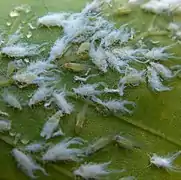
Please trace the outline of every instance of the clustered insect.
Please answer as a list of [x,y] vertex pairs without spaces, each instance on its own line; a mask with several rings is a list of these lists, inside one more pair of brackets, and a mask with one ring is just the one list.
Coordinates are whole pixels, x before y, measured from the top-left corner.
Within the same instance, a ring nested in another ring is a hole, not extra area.
[[[15,109],[22,110],[24,106],[33,107],[43,102],[45,108],[51,108],[56,110],[46,121],[41,130],[40,135],[45,141],[35,141],[25,146],[17,147],[12,150],[12,154],[20,167],[26,175],[32,178],[36,178],[33,171],[40,170],[44,175],[48,175],[44,168],[43,168],[32,159],[29,154],[41,153],[41,161],[46,163],[60,161],[69,161],[82,162],[84,158],[93,154],[104,148],[108,145],[114,142],[121,148],[130,149],[140,148],[140,146],[129,138],[119,134],[103,137],[83,147],[87,142],[83,139],[78,137],[67,137],[61,125],[64,117],[69,115],[76,111],[75,105],[70,101],[71,97],[81,98],[86,101],[81,111],[77,113],[75,127],[75,133],[78,135],[84,127],[89,104],[93,104],[113,113],[132,114],[136,105],[135,102],[124,99],[126,90],[128,86],[135,87],[141,84],[147,84],[150,89],[156,92],[169,91],[173,88],[163,83],[173,78],[181,71],[181,66],[176,67],[176,71],[164,65],[164,61],[178,58],[167,51],[176,44],[165,46],[160,46],[148,48],[143,39],[140,47],[136,44],[132,45],[128,42],[133,41],[136,35],[136,31],[127,24],[123,24],[117,29],[114,23],[107,20],[101,15],[101,9],[106,4],[111,5],[111,0],[92,0],[81,12],[73,13],[62,12],[58,13],[50,13],[37,19],[37,27],[45,26],[49,28],[55,26],[63,29],[63,34],[55,42],[51,48],[47,58],[39,58],[46,43],[41,45],[37,44],[29,44],[21,42],[22,37],[21,28],[1,42],[1,55],[16,59],[8,63],[7,74],[13,84],[21,88],[33,85],[37,87],[26,104],[7,88],[2,94],[4,102]],[[124,170],[108,170],[108,166],[111,162],[105,163],[91,163],[83,164],[72,173],[76,176],[80,176],[84,179],[101,179],[113,173],[120,173]],[[169,157],[163,157],[156,154],[150,155],[150,163],[158,167],[173,171],[180,171],[179,167],[173,165],[173,161],[181,154],[181,151],[178,152]],[[79,45],[76,55],[85,60],[89,59],[86,64],[84,60],[82,63],[73,62],[64,62],[60,68],[54,61],[63,57],[66,53],[74,44]],[[164,6],[162,6],[165,0],[158,1],[152,0],[147,3],[140,6],[141,8],[147,10],[157,13],[161,13],[165,11],[170,11],[170,1]],[[107,75],[108,80],[99,82],[89,83],[89,80],[93,80],[102,76],[106,76],[109,71],[115,71],[120,76],[116,87],[109,87],[109,78]],[[65,76],[64,70],[72,71],[81,74],[81,76],[73,74],[73,79],[76,85],[71,90],[67,90],[66,85],[61,79]],[[0,132],[6,132],[10,131],[12,122],[3,118],[0,122]],[[18,16],[19,11],[29,12],[29,8],[23,6],[14,10],[12,16]],[[64,139],[56,144],[47,141],[56,136],[60,136]],[[180,27],[170,23],[169,28],[172,32],[179,31]],[[116,94],[119,98],[105,99],[104,94],[112,96]],[[0,115],[5,116],[10,116],[6,112],[0,111]],[[130,176],[120,179],[134,179],[134,177]],[[141,3],[137,1],[129,0],[129,3]],[[35,29],[31,23],[27,23],[31,29]],[[27,57],[35,58],[31,61],[27,61]],[[92,70],[100,72],[93,74]],[[133,65],[138,64],[139,69]],[[152,6],[155,1],[156,5]]]

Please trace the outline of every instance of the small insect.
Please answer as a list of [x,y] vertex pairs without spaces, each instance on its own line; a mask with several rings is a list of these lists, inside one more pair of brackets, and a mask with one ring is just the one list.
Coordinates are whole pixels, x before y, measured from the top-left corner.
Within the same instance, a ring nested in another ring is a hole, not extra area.
[[44,25],[49,27],[52,26],[56,26],[61,27],[62,25],[62,21],[67,19],[70,15],[70,13],[63,12],[61,13],[49,13],[46,15],[42,17],[38,18],[37,23],[39,25]]
[[159,75],[156,70],[152,67],[148,66],[147,68],[147,72],[148,82],[152,89],[152,90],[160,92],[163,91],[169,91],[173,88],[168,87],[163,85],[159,76]]
[[143,71],[139,71],[133,68],[126,68],[130,70],[126,70],[125,75],[125,76],[121,78],[118,85],[119,87],[119,92],[120,96],[123,96],[124,94],[124,90],[126,87],[126,85],[129,85],[136,86],[143,82],[145,82],[145,78],[144,77],[145,73],[144,69]]
[[152,12],[156,14],[160,14],[162,13],[169,12],[170,10],[170,4],[164,2],[162,1],[152,0],[142,5],[141,6],[142,9],[146,11]]
[[11,121],[7,120],[0,120],[0,132],[2,132],[9,131],[11,128]]
[[55,91],[53,94],[54,100],[57,106],[61,109],[63,113],[67,114],[71,114],[71,112],[72,112],[74,108],[72,104],[67,102],[66,98],[65,100],[66,93],[63,91],[59,93]]
[[50,62],[56,59],[57,58],[61,57],[65,52],[70,42],[70,41],[69,37],[65,36],[63,36],[63,37],[55,41],[55,42],[52,48],[51,49],[50,54],[49,52],[49,57],[47,61]]
[[18,44],[10,45],[2,48],[1,51],[4,54],[10,57],[18,57],[33,56],[37,55],[41,52],[40,47],[42,46],[34,44],[33,45],[29,45],[25,43],[20,43]]
[[86,71],[88,68],[88,66],[84,64],[76,63],[66,63],[62,66],[67,69],[75,72],[79,72]]
[[107,61],[110,67],[114,69],[120,73],[125,73],[125,69],[124,71],[125,67],[129,66],[128,65],[127,62],[122,60],[116,56],[112,52],[106,51],[105,52],[107,57]]
[[[60,119],[63,115],[63,112],[61,111],[57,111],[54,115],[50,117],[44,125],[42,130],[40,134],[42,137],[45,137],[45,139],[50,139],[53,135],[54,132],[58,127]],[[64,135],[63,131],[62,134],[63,135]]]
[[83,128],[86,118],[86,116],[85,118],[88,108],[88,104],[86,103],[83,107],[81,111],[77,114],[76,118],[75,131],[76,135],[77,133],[78,135]]
[[42,101],[45,101],[47,97],[51,96],[51,95],[53,92],[53,88],[51,87],[46,87],[46,85],[43,85],[39,87],[35,92],[31,98],[28,104],[30,106],[31,106]]
[[155,47],[150,50],[148,50],[148,52],[143,54],[143,57],[144,55],[145,59],[156,60],[156,61],[161,60],[168,60],[170,58],[176,58],[172,55],[174,54],[172,54],[165,52],[166,50],[174,46],[174,44],[171,44],[173,45],[162,47]]
[[116,135],[114,138],[114,139],[119,146],[125,148],[126,149],[130,149],[131,150],[135,148],[140,148],[140,146],[136,143],[131,140],[130,139],[120,135]]
[[4,102],[5,102],[12,107],[16,108],[20,110],[22,110],[22,107],[19,101],[15,95],[14,97],[14,95],[9,93],[6,91],[4,91],[4,93],[2,95]]
[[161,64],[152,62],[151,61],[150,65],[155,68],[155,69],[163,79],[169,79],[174,77],[174,75],[170,69]]
[[98,83],[96,84],[89,84],[81,85],[77,88],[73,88],[74,93],[75,93],[82,96],[87,96],[98,95],[104,92],[100,90],[96,90],[96,87],[97,89],[100,85],[104,85],[104,83]]
[[26,146],[25,146],[24,150],[28,152],[33,153],[39,152],[47,148],[48,145],[45,144],[45,142],[36,142],[29,144]]
[[93,42],[90,47],[89,56],[90,56],[92,61],[99,69],[100,70],[105,73],[106,72],[107,72],[108,65],[106,60],[107,58],[104,50],[100,45],[96,50],[95,47],[93,44]]
[[46,72],[44,71],[49,70],[57,67],[56,66],[56,65],[50,63],[50,62],[43,60],[37,60],[39,61],[34,61],[29,64],[26,69],[26,72],[31,73],[35,73],[37,75],[41,75],[39,74]]
[[29,176],[29,177],[33,179],[37,178],[38,177],[33,174],[34,172],[34,171],[38,170],[43,171],[41,172],[45,175],[48,175],[45,170],[41,167],[39,166],[41,165],[36,164],[31,157],[25,154],[19,150],[15,148],[12,151],[12,155],[13,155],[18,164],[18,168],[19,166],[25,174]]
[[181,168],[173,165],[173,161],[181,154],[181,151],[179,151],[175,153],[174,154],[165,156],[166,157],[160,156],[159,156],[156,154],[154,152],[152,156],[148,156],[150,157],[150,163],[158,167],[159,168],[163,168],[167,170],[168,171],[172,171],[181,172]]
[[113,142],[113,137],[115,136],[110,135],[108,136],[102,137],[97,140],[96,140],[85,148],[85,154],[87,155],[91,155],[98,151],[99,151],[107,146]]
[[83,59],[87,59],[88,58],[88,54],[90,47],[90,43],[89,42],[85,42],[81,44],[78,49],[77,54],[77,55]]
[[42,158],[42,160],[47,161],[79,161],[81,160],[80,157],[83,156],[83,151],[81,149],[77,148],[69,148],[69,146],[73,144],[82,145],[84,141],[83,139],[75,137],[76,138],[67,138],[65,139],[61,142],[49,148],[45,153]]
[[35,74],[30,72],[29,73],[25,72],[18,72],[14,75],[13,76],[12,78],[14,78],[12,79],[20,83],[29,85],[30,84],[34,84],[34,80],[35,80],[39,77]]
[[132,112],[132,110],[130,110],[126,107],[124,106],[126,105],[130,105],[134,107],[137,105],[133,102],[125,100],[115,100],[105,101],[105,102],[99,99],[94,96],[92,98],[92,102],[93,101],[105,107],[111,111],[115,112],[115,113],[120,111],[120,112],[124,113],[128,113],[131,114]]
[[100,179],[113,173],[120,173],[124,171],[125,170],[108,170],[108,165],[112,162],[107,162],[105,163],[98,163],[100,164],[94,163],[90,163],[82,165],[76,170],[73,172],[75,176],[80,176],[85,179],[87,180],[90,179]]

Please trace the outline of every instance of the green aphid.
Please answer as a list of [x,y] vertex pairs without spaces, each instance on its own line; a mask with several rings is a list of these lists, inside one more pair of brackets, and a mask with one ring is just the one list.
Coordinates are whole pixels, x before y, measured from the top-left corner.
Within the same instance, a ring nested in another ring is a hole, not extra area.
[[82,43],[78,49],[77,54],[80,58],[84,60],[88,59],[89,55],[88,53],[90,48],[90,43],[89,42],[86,42]]
[[83,128],[86,118],[87,108],[88,110],[88,104],[86,103],[83,107],[83,109],[78,113],[76,117],[75,132],[77,134],[79,134]]
[[126,137],[120,135],[116,135],[114,138],[115,142],[122,148],[128,149],[131,150],[136,148],[140,148],[140,145],[139,145],[132,140]]
[[91,144],[86,148],[85,153],[87,155],[91,155],[96,152],[104,148],[113,142],[113,138],[114,136],[112,135],[108,135],[110,136],[102,137],[94,142],[94,143]]
[[16,66],[14,62],[9,62],[8,64],[7,71],[7,75],[8,77],[11,76],[16,69]]
[[65,69],[70,70],[74,72],[80,72],[88,70],[88,66],[84,64],[76,63],[65,63],[63,66]]
[[120,7],[119,8],[115,10],[114,14],[117,16],[126,15],[130,14],[132,10],[128,7],[124,6]]

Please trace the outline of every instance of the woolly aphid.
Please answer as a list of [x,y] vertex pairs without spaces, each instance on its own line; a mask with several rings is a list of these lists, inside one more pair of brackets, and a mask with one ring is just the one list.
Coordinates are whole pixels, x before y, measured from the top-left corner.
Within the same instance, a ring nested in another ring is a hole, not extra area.
[[49,148],[44,154],[42,158],[42,160],[47,161],[79,161],[82,159],[79,157],[83,156],[83,151],[81,149],[77,148],[71,148],[68,146],[75,144],[75,145],[78,144],[82,145],[84,141],[80,138],[76,138],[76,137],[74,138],[67,138],[62,141],[59,143]]
[[46,15],[39,18],[38,17],[37,23],[38,25],[42,25],[50,27],[51,26],[56,26],[61,27],[62,25],[62,21],[67,19],[70,15],[70,13],[64,12],[60,13],[49,13]]
[[122,60],[116,56],[111,52],[109,51],[105,51],[107,58],[108,59],[106,59],[110,67],[114,69],[120,73],[125,73],[125,67],[129,66],[128,65],[127,62],[126,62]]
[[127,113],[131,114],[132,112],[132,110],[130,110],[126,107],[124,106],[126,105],[130,105],[134,107],[137,105],[133,102],[125,100],[118,100],[102,101],[102,100],[97,98],[94,96],[93,95],[92,100],[95,102],[105,107],[111,111],[116,112],[114,113],[118,112]]
[[82,96],[89,96],[98,95],[104,92],[100,90],[95,89],[98,88],[101,84],[102,86],[102,83],[98,83],[96,84],[89,84],[81,85],[77,88],[73,88],[74,93],[75,93]]
[[124,94],[124,90],[126,87],[126,85],[131,85],[136,86],[140,84],[141,82],[145,82],[145,76],[144,78],[145,73],[144,69],[143,71],[139,71],[133,68],[127,68],[125,74],[125,76],[121,78],[118,85],[119,87],[119,92],[122,97]]
[[[44,125],[40,134],[40,135],[46,139],[50,139],[53,135],[53,134],[58,128],[59,122],[61,117],[63,117],[63,113],[62,111],[58,111],[48,119]],[[63,131],[61,135],[64,135]]]
[[181,151],[179,151],[175,153],[171,155],[170,155],[163,157],[165,156],[159,156],[156,154],[154,153],[151,157],[149,154],[150,159],[150,163],[158,167],[159,168],[163,168],[167,170],[168,171],[170,171],[181,172],[181,167],[175,166],[174,167],[173,162],[181,153]]
[[56,93],[56,91],[52,94],[53,98],[53,99],[56,104],[61,110],[63,113],[67,114],[71,114],[71,113],[74,109],[74,108],[73,104],[69,103],[65,98],[66,97],[66,93],[64,91],[60,92],[57,91]]
[[162,82],[161,77],[160,79],[159,75],[156,70],[152,67],[148,66],[147,68],[147,72],[148,82],[149,86],[151,87],[153,91],[159,91],[157,92],[165,91],[169,91],[173,88],[168,87],[163,85]]
[[29,101],[28,105],[31,106],[38,103],[42,101],[44,101],[49,97],[51,96],[53,92],[53,88],[52,87],[48,87],[45,85],[40,86],[36,91],[35,91],[33,95]]
[[9,45],[4,47],[1,49],[1,53],[2,53],[10,57],[20,57],[33,56],[37,55],[41,52],[40,47],[42,46],[34,44],[29,45],[25,43],[19,43],[17,44]]
[[4,102],[5,102],[10,106],[14,108],[16,108],[20,110],[22,110],[22,107],[18,99],[15,95],[12,94],[7,91],[4,91],[4,93],[2,95]]
[[104,163],[98,163],[100,164],[94,163],[90,163],[82,165],[76,170],[73,172],[75,176],[80,176],[85,179],[87,180],[90,179],[99,179],[104,178],[109,175],[113,173],[120,173],[124,171],[125,170],[108,170],[108,164],[109,166],[111,162],[108,162]]
[[107,58],[105,53],[104,49],[100,46],[96,49],[94,44],[92,43],[90,48],[89,55],[92,61],[101,71],[105,73],[106,72],[107,72],[108,65],[106,59]]
[[23,148],[24,150],[31,153],[35,153],[40,152],[45,149],[46,149],[48,145],[44,142],[35,142],[30,144],[29,144]]
[[0,132],[2,132],[9,131],[11,128],[11,121],[7,120],[0,120]]
[[12,155],[13,155],[18,164],[18,167],[20,167],[24,173],[28,176],[33,179],[35,179],[38,177],[34,175],[34,171],[41,170],[44,175],[48,175],[44,169],[39,165],[29,156],[25,154],[19,150],[15,148],[12,151]]
[[62,56],[66,50],[66,49],[68,46],[71,40],[68,38],[70,37],[64,36],[63,37],[58,39],[59,40],[56,40],[53,46],[50,51],[48,61],[53,61],[57,58]]
[[169,79],[174,77],[174,75],[170,69],[163,65],[158,63],[151,62],[150,64],[154,69],[155,67],[155,69],[160,76],[164,79]]

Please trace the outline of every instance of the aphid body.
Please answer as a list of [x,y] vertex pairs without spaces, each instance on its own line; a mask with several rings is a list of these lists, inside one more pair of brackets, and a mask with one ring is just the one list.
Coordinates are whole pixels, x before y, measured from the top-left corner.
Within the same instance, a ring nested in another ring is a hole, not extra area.
[[34,171],[38,170],[42,171],[45,175],[47,175],[46,171],[41,167],[39,166],[41,165],[36,164],[31,157],[25,154],[19,150],[15,148],[12,151],[12,155],[13,155],[18,164],[18,168],[19,166],[27,176],[28,175],[30,178],[34,179],[38,177],[33,174],[34,172]]
[[14,95],[7,92],[4,92],[2,96],[3,96],[3,98],[4,102],[5,102],[12,107],[16,108],[20,110],[22,110],[22,107],[19,101],[15,95],[14,97]]
[[2,53],[7,55],[11,57],[19,57],[32,56],[36,55],[40,53],[40,49],[39,51],[40,46],[38,45],[32,44],[34,45],[29,45],[25,43],[18,43],[20,44],[15,44],[7,46],[2,48],[1,51]]
[[102,91],[98,90],[95,89],[101,84],[99,83],[97,84],[88,84],[82,85],[77,88],[73,88],[73,91],[77,94],[83,96],[87,96],[98,95],[102,93]]
[[31,98],[28,104],[30,106],[31,106],[42,101],[46,100],[47,97],[51,96],[51,95],[53,92],[53,88],[49,87],[47,87],[44,85],[43,85],[39,87],[35,92]]
[[78,138],[66,138],[61,142],[49,148],[45,153],[42,158],[42,160],[47,161],[78,161],[80,160],[80,156],[83,156],[83,151],[81,149],[75,148],[69,148],[70,145],[75,144],[82,144],[82,139]]
[[36,143],[27,144],[29,145],[25,146],[24,150],[28,152],[34,153],[39,152],[45,149],[47,146],[44,142],[34,142]]
[[11,121],[7,120],[0,120],[0,132],[9,131],[11,128]]
[[150,163],[160,168],[163,168],[167,170],[174,171],[181,171],[181,168],[173,165],[173,161],[181,154],[181,151],[179,151],[175,153],[169,157],[169,156],[164,157],[162,156],[158,156],[158,155],[154,153],[153,156],[150,156]]
[[49,27],[50,26],[57,26],[61,27],[62,25],[62,21],[67,19],[70,14],[70,13],[63,12],[61,13],[49,13],[46,15],[42,17],[38,18],[37,24],[40,25],[44,25]]
[[92,143],[85,148],[85,154],[87,155],[91,155],[100,150],[104,148],[110,144],[111,144],[113,140],[113,136],[109,135],[111,136],[108,136],[102,137]]
[[147,70],[148,82],[152,89],[159,92],[164,91],[170,91],[171,89],[172,88],[163,85],[160,79],[159,75],[156,70],[152,67],[149,67],[148,65]]
[[152,63],[150,63],[152,67],[154,67],[161,77],[165,79],[169,79],[174,77],[174,76],[171,70],[163,65],[158,63],[150,62]]
[[97,50],[96,50],[94,45],[92,43],[90,49],[89,54],[90,56],[92,61],[101,71],[105,73],[106,72],[107,72],[108,65],[106,59],[107,58],[105,52],[101,46],[98,47]]
[[63,113],[67,114],[71,114],[71,113],[73,110],[73,106],[72,104],[67,102],[66,98],[65,100],[66,93],[63,91],[59,93],[58,92],[54,92],[53,95],[56,105],[61,109]]
[[[54,132],[57,128],[59,124],[60,119],[63,115],[62,111],[59,111],[54,114],[54,115],[50,117],[44,125],[42,130],[40,134],[43,138],[44,136],[46,140],[47,139],[51,138]],[[63,136],[63,131],[62,134]]]
[[82,165],[76,170],[72,173],[77,176],[80,176],[85,179],[87,180],[90,179],[100,179],[104,177],[110,175],[108,174],[121,172],[123,171],[113,170],[108,170],[108,165],[112,162],[105,162],[107,163],[102,163],[98,164],[94,163],[90,163]]

